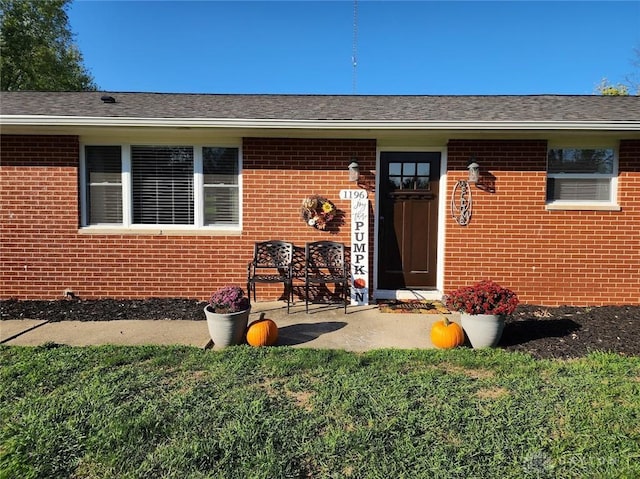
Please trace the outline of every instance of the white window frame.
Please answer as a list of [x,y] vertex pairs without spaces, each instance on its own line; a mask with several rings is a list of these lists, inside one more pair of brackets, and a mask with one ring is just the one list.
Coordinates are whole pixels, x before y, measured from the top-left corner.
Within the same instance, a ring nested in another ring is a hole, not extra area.
[[[561,200],[559,199],[547,200],[546,205],[546,210],[620,210],[617,200],[618,168],[618,143],[604,142],[585,143],[579,142],[549,142],[547,146],[546,187],[548,187],[548,178],[567,179],[608,179],[610,182],[610,197],[606,200]],[[613,159],[612,172],[609,174],[597,173],[549,173],[548,168],[548,152],[553,149],[575,149],[579,150],[598,149],[609,149],[613,150]]]
[[[89,223],[89,206],[87,202],[88,195],[87,195],[90,184],[89,178],[87,177],[86,152],[86,147],[105,147],[122,146],[119,144],[97,142],[91,144],[81,145],[80,152],[79,174],[80,216],[81,226],[88,225]],[[107,226],[117,226],[121,223],[104,223],[99,226],[109,225]],[[121,147],[120,149],[121,157],[121,170],[122,172],[123,162],[122,158],[124,154]],[[122,191],[125,186],[123,182],[123,178],[121,173],[120,185]],[[126,214],[123,208],[122,215]]]
[[[172,146],[176,145],[192,147],[194,160],[194,177],[193,181],[194,195],[194,225],[158,224],[140,224],[132,223],[133,211],[132,166],[131,147],[140,144],[148,144],[148,142],[123,143],[93,142],[80,144],[79,185],[81,218],[80,232],[109,233],[119,234],[123,233],[160,234],[188,234],[189,232],[207,234],[227,234],[240,233],[242,229],[243,207],[243,155],[241,146],[237,144],[222,143],[192,144],[176,142],[168,144],[153,142],[153,146]],[[94,225],[88,224],[87,190],[89,186],[86,177],[87,168],[85,151],[87,146],[121,146],[122,181],[122,224],[100,224]],[[210,225],[204,225],[204,195],[203,150],[206,147],[234,148],[238,150],[238,224]]]

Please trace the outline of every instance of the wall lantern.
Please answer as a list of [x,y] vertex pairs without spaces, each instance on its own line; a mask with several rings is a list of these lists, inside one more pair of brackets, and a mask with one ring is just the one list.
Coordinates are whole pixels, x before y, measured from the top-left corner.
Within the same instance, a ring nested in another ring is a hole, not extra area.
[[468,171],[468,180],[458,180],[453,189],[451,200],[451,210],[452,216],[459,225],[463,226],[467,226],[470,222],[472,214],[472,206],[473,204],[470,185],[475,184],[477,188],[485,190],[484,186],[479,184],[480,178],[480,166],[472,156],[467,167]]
[[356,161],[352,161],[348,166],[349,174],[349,181],[352,182],[358,182],[360,178],[359,165]]
[[473,161],[467,167],[469,171],[468,178],[468,182],[472,184],[476,184],[476,186],[479,181],[480,177],[480,168],[479,164],[474,161]]

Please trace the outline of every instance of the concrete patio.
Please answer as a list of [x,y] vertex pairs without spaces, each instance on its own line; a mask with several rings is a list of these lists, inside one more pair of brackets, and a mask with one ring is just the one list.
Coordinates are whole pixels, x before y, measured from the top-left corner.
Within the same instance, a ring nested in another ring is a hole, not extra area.
[[[442,314],[396,313],[381,313],[376,305],[350,306],[347,313],[338,305],[310,304],[310,312],[306,314],[304,303],[296,303],[288,315],[283,302],[259,302],[253,304],[249,322],[258,319],[261,313],[274,320],[279,328],[278,345],[289,345],[293,347],[340,349],[356,352],[382,348],[412,349],[433,347],[429,337],[430,328],[434,322],[442,318]],[[51,323],[31,319],[0,321],[0,342],[5,345],[34,346],[50,342],[75,346],[101,345],[105,344],[128,345],[158,344],[165,345],[186,345],[204,348],[210,339],[203,312],[203,321],[167,320],[125,320],[90,322],[76,321],[66,321]],[[449,314],[450,320],[459,322],[459,314]]]

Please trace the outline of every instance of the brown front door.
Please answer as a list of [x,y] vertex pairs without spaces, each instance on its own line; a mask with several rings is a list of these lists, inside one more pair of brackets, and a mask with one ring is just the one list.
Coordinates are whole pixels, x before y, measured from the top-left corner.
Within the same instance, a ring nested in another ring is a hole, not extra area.
[[434,289],[436,285],[437,251],[438,199],[441,154],[437,152],[381,152],[380,171],[378,264],[379,278],[378,289]]

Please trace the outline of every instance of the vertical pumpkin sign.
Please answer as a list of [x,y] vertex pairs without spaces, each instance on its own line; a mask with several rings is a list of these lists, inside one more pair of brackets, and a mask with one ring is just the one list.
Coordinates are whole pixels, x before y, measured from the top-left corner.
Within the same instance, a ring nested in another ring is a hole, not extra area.
[[366,190],[359,189],[355,190],[340,190],[340,199],[351,200],[351,290],[350,297],[352,305],[364,305],[369,304],[369,203]]

